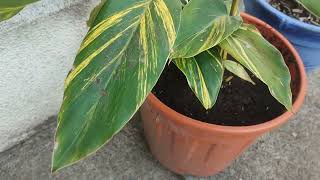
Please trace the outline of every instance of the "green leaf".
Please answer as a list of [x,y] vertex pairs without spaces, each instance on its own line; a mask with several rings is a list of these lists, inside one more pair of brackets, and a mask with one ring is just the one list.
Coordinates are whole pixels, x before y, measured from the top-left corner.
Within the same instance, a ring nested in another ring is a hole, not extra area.
[[[230,14],[232,4],[233,0],[224,0],[224,2],[227,8],[228,14]],[[240,11],[236,11],[238,12],[235,14],[240,15]]]
[[141,105],[157,81],[165,66],[176,36],[176,29],[179,24],[181,8],[181,3],[177,0],[108,0],[98,14],[81,46],[74,63],[74,68],[65,81],[65,92],[62,106],[58,116],[58,126],[55,138],[55,145],[52,166],[52,172],[76,162],[99,149],[124,127]]
[[233,0],[224,0],[225,6],[226,4],[228,14],[230,14],[230,12]]
[[297,2],[298,2],[304,6],[309,12],[320,18],[320,1],[318,0],[297,0]]
[[254,82],[244,68],[243,66],[238,63],[234,61],[228,60],[224,60],[223,62],[223,66],[229,71],[242,79],[251,83],[254,85],[256,84]]
[[174,58],[185,58],[192,57],[217,45],[241,26],[242,22],[242,18],[238,16],[232,17],[228,15],[228,11],[225,4],[223,0],[193,0],[185,6],[182,12],[182,17],[181,24],[173,50],[171,57]]
[[24,7],[19,7],[15,8],[1,8],[0,11],[0,22],[5,20],[9,19],[19,13]]
[[211,51],[207,50],[192,58],[188,58],[174,59],[175,65],[182,71],[186,78],[190,87],[200,101],[203,105],[205,109],[209,109],[213,107],[217,99],[218,94],[222,83],[223,77],[223,67],[221,62],[222,60],[218,52],[219,51]]
[[0,22],[8,19],[12,17],[18,13],[27,5],[35,2],[39,0],[1,0],[0,3]]
[[92,26],[98,14],[103,6],[107,0],[101,0],[101,2],[91,11],[90,16],[87,22],[87,26],[89,27],[93,27]]
[[258,78],[266,84],[269,88],[271,94],[282,104],[290,111],[292,107],[292,95],[290,87],[291,76],[287,66],[286,65],[280,52],[272,45],[267,41],[259,34],[258,35],[257,30],[252,28],[252,26],[244,26],[235,32],[219,45],[225,50],[244,66],[248,69]]

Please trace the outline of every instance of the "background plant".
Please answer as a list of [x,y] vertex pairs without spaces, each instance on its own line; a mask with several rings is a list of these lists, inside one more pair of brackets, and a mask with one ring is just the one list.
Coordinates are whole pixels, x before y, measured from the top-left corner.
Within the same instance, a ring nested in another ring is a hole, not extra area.
[[[171,62],[179,68],[186,77],[188,84],[205,108],[209,109],[213,107],[217,98],[223,78],[224,71],[228,70],[241,78],[255,84],[245,70],[250,71],[268,86],[272,95],[290,111],[292,104],[292,96],[290,88],[290,74],[279,51],[264,39],[254,26],[243,23],[242,19],[237,11],[238,0],[229,1],[217,0],[198,0],[186,1],[182,3],[178,0],[104,0],[93,12],[88,23],[90,28],[77,54],[72,71],[65,80],[65,91],[62,105],[58,117],[58,127],[56,133],[52,167],[54,171],[76,162],[94,152],[110,140],[116,133],[120,131],[139,108],[156,83],[167,63]],[[2,19],[6,19],[19,11],[27,4],[33,1],[10,1],[5,5],[1,4]],[[227,54],[231,55],[235,60],[227,60]]]
[[0,22],[4,20],[8,19],[12,17],[18,13],[27,5],[35,2],[40,0],[1,0],[0,3]]
[[318,17],[320,17],[320,5],[318,0],[295,0],[304,6],[308,11]]

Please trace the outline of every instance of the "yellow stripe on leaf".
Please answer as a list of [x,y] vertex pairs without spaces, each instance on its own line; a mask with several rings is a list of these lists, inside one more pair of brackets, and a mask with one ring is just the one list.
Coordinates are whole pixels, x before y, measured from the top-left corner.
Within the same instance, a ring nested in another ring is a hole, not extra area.
[[176,33],[175,26],[173,20],[173,19],[169,10],[166,4],[163,0],[157,0],[154,2],[156,11],[160,17],[161,17],[163,21],[164,27],[167,33],[168,39],[170,46],[172,46],[174,42],[176,37]]

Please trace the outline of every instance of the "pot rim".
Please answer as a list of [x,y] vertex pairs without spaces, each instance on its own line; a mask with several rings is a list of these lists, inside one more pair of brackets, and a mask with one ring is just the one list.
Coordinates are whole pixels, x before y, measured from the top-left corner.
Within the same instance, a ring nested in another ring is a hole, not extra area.
[[150,93],[148,97],[148,102],[153,106],[170,118],[171,120],[190,128],[196,128],[202,131],[207,131],[212,132],[212,131],[230,134],[238,134],[236,135],[245,134],[249,134],[258,132],[264,132],[279,126],[284,123],[296,113],[302,105],[306,94],[307,86],[306,73],[301,59],[299,55],[290,42],[282,35],[280,33],[264,22],[252,16],[245,13],[241,13],[241,17],[254,21],[258,24],[265,26],[273,32],[277,38],[284,42],[293,55],[299,70],[300,82],[300,89],[298,93],[297,97],[293,104],[292,112],[286,111],[281,115],[269,121],[260,124],[248,126],[227,126],[211,124],[199,121],[186,116],[172,109],[160,101],[154,94]]
[[258,3],[266,9],[274,14],[279,17],[279,18],[288,20],[287,24],[288,23],[290,23],[299,27],[299,28],[308,30],[316,32],[320,32],[320,27],[318,26],[303,22],[296,19],[292,17],[291,17],[275,8],[266,1],[268,0],[257,0],[257,4]]

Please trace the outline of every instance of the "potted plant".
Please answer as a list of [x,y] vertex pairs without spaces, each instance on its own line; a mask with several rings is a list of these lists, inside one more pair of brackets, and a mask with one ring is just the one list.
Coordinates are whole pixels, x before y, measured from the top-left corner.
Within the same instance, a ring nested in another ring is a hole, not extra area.
[[[71,164],[75,163],[98,150],[123,128],[133,115],[141,108],[141,115],[146,137],[152,153],[165,166],[177,173],[204,176],[214,174],[224,169],[259,136],[285,123],[299,108],[303,102],[306,90],[306,75],[299,56],[289,42],[280,34],[262,21],[245,14],[238,14],[238,0],[229,1],[219,0],[186,1],[174,0],[104,0],[93,11],[88,22],[90,29],[83,41],[75,60],[73,68],[65,80],[65,89],[63,103],[59,112],[52,163],[52,171],[56,171]],[[276,46],[271,45],[267,40]]]
[[246,12],[255,16],[263,20],[279,31],[291,41],[301,56],[304,62],[307,72],[315,68],[320,67],[320,61],[318,58],[320,55],[320,8],[319,1],[315,0],[245,0]]

